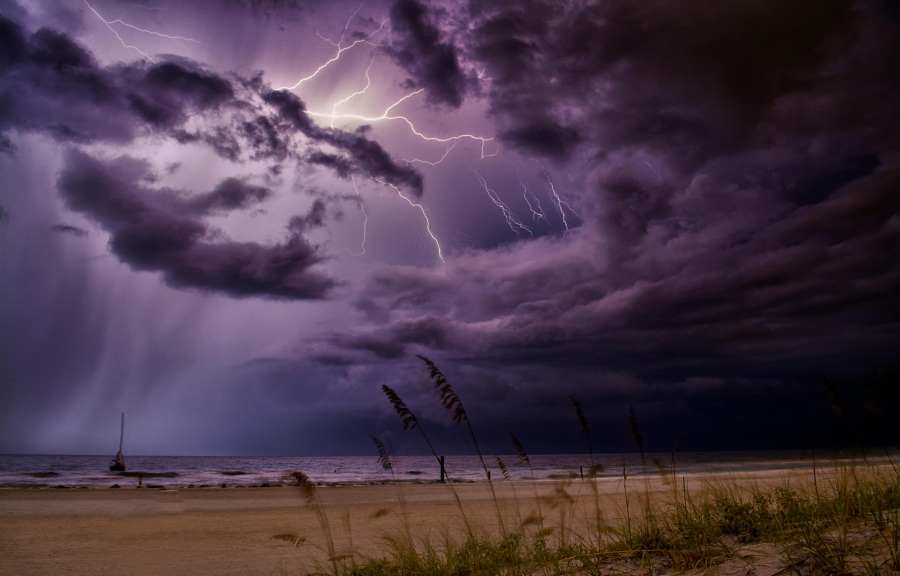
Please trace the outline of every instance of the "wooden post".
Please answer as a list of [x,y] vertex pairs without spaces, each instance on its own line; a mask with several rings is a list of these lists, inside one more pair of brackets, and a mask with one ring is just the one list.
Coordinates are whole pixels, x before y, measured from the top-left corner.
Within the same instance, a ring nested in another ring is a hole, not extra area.
[[444,456],[440,456],[439,460],[440,464],[440,481],[441,483],[445,482],[445,473],[444,460]]
[[580,474],[582,481],[584,477],[583,474],[583,466],[580,466]]

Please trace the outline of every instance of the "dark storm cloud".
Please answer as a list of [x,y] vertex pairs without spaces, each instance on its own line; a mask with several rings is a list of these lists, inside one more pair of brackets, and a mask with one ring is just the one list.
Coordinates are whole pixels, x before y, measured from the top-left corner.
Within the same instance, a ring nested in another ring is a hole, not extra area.
[[[350,132],[318,128],[307,113],[303,102],[292,93],[271,90],[258,76],[226,78],[183,58],[172,57],[155,65],[143,63],[101,67],[87,50],[64,34],[43,27],[29,37],[17,23],[0,16],[0,78],[4,82],[0,92],[0,135],[11,129],[42,132],[58,140],[82,143],[101,141],[126,143],[146,134],[161,134],[181,143],[204,143],[226,160],[263,159],[302,161],[308,144],[332,146],[342,155],[313,156],[313,163],[334,169],[341,178],[356,173],[372,176],[422,196],[422,175],[408,166],[399,166],[379,144],[366,138],[364,131]],[[190,131],[184,128],[189,117],[201,120],[201,126]],[[0,150],[11,147],[7,138],[0,142]],[[294,137],[298,132],[307,139],[301,142]]]
[[350,168],[359,173],[376,177],[397,187],[406,187],[418,197],[422,195],[424,188],[423,178],[419,172],[412,168],[398,165],[378,143],[365,137],[366,129],[349,132],[338,130],[328,130],[317,127],[306,111],[305,104],[298,97],[288,91],[273,91],[263,95],[263,100],[278,111],[278,119],[297,129],[313,141],[331,146],[345,152],[346,156],[340,157],[319,151],[313,151],[309,157],[314,164],[332,167],[342,178],[349,176]]
[[[547,379],[557,370],[620,370],[670,385],[702,377],[731,379],[755,373],[781,382],[822,369],[863,370],[891,360],[899,337],[896,329],[900,225],[898,146],[900,122],[899,22],[880,13],[876,3],[801,3],[637,4],[616,1],[592,3],[534,2],[473,2],[466,56],[485,65],[491,112],[499,122],[501,138],[521,150],[559,161],[579,155],[587,160],[588,177],[578,203],[585,225],[560,246],[547,239],[457,260],[435,271],[395,267],[374,275],[356,306],[375,327],[332,342],[339,348],[368,351],[385,360],[418,351],[439,350],[450,361],[509,370],[524,362]],[[405,326],[436,317],[454,336],[452,341],[424,338],[408,343],[401,336]]]
[[51,230],[57,232],[67,234],[77,237],[83,237],[88,235],[87,231],[81,228],[75,226],[63,224],[52,225]]
[[[199,219],[189,216],[191,210],[172,210],[177,203],[169,192],[147,188],[139,183],[146,178],[147,166],[138,160],[121,158],[109,163],[99,161],[81,152],[70,151],[59,181],[59,188],[68,206],[92,219],[110,233],[110,247],[113,253],[136,270],[161,271],[168,285],[219,292],[232,297],[258,296],[282,299],[314,299],[324,297],[334,284],[332,280],[309,268],[322,260],[315,248],[297,234],[291,234],[285,242],[273,245],[216,240],[211,229]],[[213,191],[200,197],[200,206],[208,208],[241,207],[235,194],[236,182],[227,180]],[[224,198],[224,203],[211,200]],[[193,201],[182,201],[191,206]]]
[[[408,188],[417,197],[421,197],[424,191],[424,183],[422,175],[413,168],[396,164],[387,152],[382,148],[380,144],[358,133],[354,133],[338,131],[331,131],[322,135],[321,141],[345,151],[350,158],[355,161],[358,170],[367,175],[375,176],[391,185]],[[342,166],[335,164],[334,168],[340,174]]]
[[219,107],[233,99],[235,95],[230,82],[216,75],[192,69],[195,65],[189,61],[174,62],[170,61],[152,66],[143,76],[143,90],[132,92],[126,95],[132,109],[139,114],[144,121],[157,128],[167,128],[185,123],[185,112],[192,110],[202,111]]
[[321,199],[316,199],[306,214],[293,216],[289,221],[288,228],[301,234],[317,228],[323,227],[326,222],[326,203]]
[[581,142],[582,138],[579,132],[572,127],[558,125],[550,121],[542,123],[532,122],[519,127],[507,130],[500,134],[501,140],[529,153],[559,160],[565,160]]
[[[318,128],[306,112],[304,103],[292,93],[271,90],[258,75],[247,78],[234,75],[227,78],[186,59],[171,57],[157,64],[137,63],[101,67],[87,49],[60,32],[43,27],[29,36],[14,22],[0,15],[0,131],[39,132],[61,141],[77,144],[102,142],[130,143],[146,136],[166,136],[181,144],[202,143],[229,161],[261,160],[290,161],[327,167],[344,179],[362,173],[422,196],[423,176],[410,167],[398,165],[379,144],[366,138],[365,131],[348,132]],[[70,154],[59,186],[70,207],[89,215],[113,235],[110,244],[115,255],[135,269],[162,271],[169,285],[208,289],[239,297],[254,295],[279,298],[322,298],[335,282],[307,269],[322,259],[299,233],[324,224],[324,212],[293,223],[293,233],[285,243],[273,246],[210,240],[212,232],[200,219],[203,215],[246,208],[270,198],[270,190],[235,178],[224,179],[214,190],[183,200],[172,194],[153,194],[137,182],[151,175],[122,172],[127,160],[109,166],[74,152]],[[11,141],[3,139],[0,149],[13,153]]]
[[457,108],[461,105],[471,82],[464,74],[459,63],[456,47],[451,43],[441,41],[441,32],[434,20],[434,11],[417,0],[397,0],[391,5],[390,14],[392,31],[397,37],[387,50],[397,64],[411,76],[408,82],[408,86],[425,89],[428,102],[434,104],[444,104]]
[[334,337],[332,341],[338,348],[367,351],[383,359],[396,359],[404,356],[408,345],[416,345],[437,350],[461,350],[465,348],[459,341],[454,326],[448,320],[434,316],[425,316],[420,318],[398,321],[386,328],[367,334]]
[[226,211],[246,208],[252,204],[262,202],[271,196],[271,191],[266,188],[249,184],[244,180],[232,177],[224,179],[211,192],[193,196],[186,204],[192,209],[202,214],[217,211]]
[[[900,168],[882,170],[850,184],[818,205],[792,207],[751,190],[740,190],[700,176],[685,190],[674,193],[652,182],[632,183],[637,189],[629,191],[636,211],[647,217],[624,222],[621,233],[633,250],[623,269],[597,273],[593,240],[585,234],[562,256],[537,242],[516,255],[501,254],[457,261],[439,273],[405,268],[388,270],[372,279],[359,306],[372,319],[381,311],[400,311],[405,317],[364,335],[369,349],[375,348],[374,339],[393,346],[407,342],[447,350],[447,341],[422,336],[408,341],[402,337],[413,316],[424,322],[439,313],[457,336],[453,340],[460,354],[519,362],[564,362],[623,368],[637,365],[645,372],[667,370],[680,363],[738,370],[799,359],[831,362],[838,352],[871,359],[888,350],[898,337],[892,323],[898,311],[895,295],[900,289],[900,275],[890,263],[900,261],[900,203],[895,192],[900,186]],[[667,209],[660,211],[654,193],[670,198]],[[528,264],[504,264],[506,259],[528,258]],[[667,239],[664,245],[656,244],[654,235]]]
[[897,262],[897,149],[900,144],[900,70],[893,64],[900,56],[899,21],[880,12],[878,3],[828,3],[727,2],[718,4],[594,2],[472,2],[468,57],[485,65],[490,106],[507,144],[559,161],[581,153],[590,172],[578,202],[586,225],[558,252],[541,243],[458,262],[438,272],[398,269],[374,276],[358,307],[374,322],[387,322],[391,311],[403,317],[366,335],[394,345],[392,326],[438,313],[449,318],[473,357],[514,361],[570,362],[618,367],[639,366],[645,371],[747,365],[743,358],[759,355],[770,365],[810,366],[815,358],[829,363],[840,352],[858,365],[885,355],[898,338],[893,322],[900,279],[889,262]]
[[[563,134],[580,137],[602,154],[620,148],[640,148],[664,155],[673,168],[692,170],[717,156],[756,146],[768,146],[779,134],[816,132],[850,122],[889,139],[891,132],[877,125],[876,118],[889,119],[895,107],[884,90],[892,91],[888,61],[897,55],[897,39],[874,3],[832,2],[758,3],[736,2],[705,4],[654,2],[636,4],[622,1],[581,3],[533,1],[525,2],[472,2],[473,28],[469,53],[487,68],[491,110],[505,128],[508,140],[528,151],[559,157],[572,150],[564,145],[539,149],[530,144],[544,140],[520,136],[547,134],[551,140]],[[866,118],[850,118],[864,107]]]
[[353,171],[353,167],[349,160],[343,157],[334,154],[330,154],[320,151],[314,151],[306,157],[307,162],[317,165],[329,167],[342,177],[347,179]]

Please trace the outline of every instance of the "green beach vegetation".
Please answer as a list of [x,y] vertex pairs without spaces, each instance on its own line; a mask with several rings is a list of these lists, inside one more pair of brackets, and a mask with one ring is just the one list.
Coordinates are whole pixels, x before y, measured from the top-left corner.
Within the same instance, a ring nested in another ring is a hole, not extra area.
[[[274,538],[306,550],[311,568],[306,572],[336,576],[493,575],[711,574],[900,575],[900,471],[886,448],[882,457],[865,456],[860,449],[845,457],[840,453],[823,463],[812,454],[808,474],[774,474],[749,480],[737,474],[711,474],[705,477],[680,475],[674,450],[668,463],[644,454],[643,441],[633,408],[629,415],[631,433],[641,457],[641,468],[610,475],[594,463],[588,421],[577,399],[570,397],[590,452],[590,466],[584,477],[541,482],[512,482],[505,461],[495,458],[502,477],[492,479],[463,405],[445,377],[429,359],[422,357],[442,403],[457,424],[465,424],[483,466],[494,518],[489,521],[474,518],[451,480],[445,485],[453,496],[461,530],[450,530],[448,522],[425,529],[410,524],[402,485],[397,484],[397,508],[381,508],[374,516],[395,516],[400,522],[384,533],[379,551],[354,551],[351,538],[348,550],[338,550],[317,488],[302,472],[294,475],[310,510],[316,515],[326,545],[315,545],[301,534],[278,534]],[[439,458],[416,416],[393,389],[382,388],[406,429],[418,429],[434,457]],[[822,383],[837,418],[847,413],[832,385],[823,376]],[[528,453],[517,438],[510,436],[519,464],[534,474]],[[373,437],[381,466],[393,474],[391,451]],[[507,498],[498,497],[497,483],[503,484]],[[342,524],[350,532],[349,515]]]

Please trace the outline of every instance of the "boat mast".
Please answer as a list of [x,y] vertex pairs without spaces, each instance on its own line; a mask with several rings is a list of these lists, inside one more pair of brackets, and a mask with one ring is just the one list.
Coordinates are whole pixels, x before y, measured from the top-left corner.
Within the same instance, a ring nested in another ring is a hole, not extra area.
[[121,418],[120,444],[119,449],[118,455],[121,457],[123,441],[124,431],[124,413],[123,411]]

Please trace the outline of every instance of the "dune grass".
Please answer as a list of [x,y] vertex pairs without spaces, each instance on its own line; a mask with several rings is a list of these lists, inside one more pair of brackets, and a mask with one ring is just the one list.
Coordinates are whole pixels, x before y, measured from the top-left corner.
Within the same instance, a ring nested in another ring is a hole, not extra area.
[[[349,549],[337,552],[321,502],[307,483],[304,488],[308,504],[326,533],[326,545],[316,550],[302,535],[278,534],[279,540],[308,548],[316,564],[315,572],[337,576],[414,575],[493,575],[645,573],[714,573],[728,563],[740,565],[741,550],[767,545],[767,554],[776,557],[784,574],[843,574],[892,575],[900,572],[900,481],[889,467],[837,463],[820,473],[819,485],[786,479],[775,486],[750,484],[737,477],[706,480],[701,491],[683,490],[670,479],[664,490],[645,476],[627,478],[632,485],[626,512],[618,497],[612,505],[615,514],[608,514],[610,494],[597,487],[609,477],[541,483],[543,495],[537,499],[516,499],[514,508],[503,507],[504,521],[478,527],[469,517],[466,532],[452,533],[448,530],[418,531],[403,521],[398,530],[385,531],[382,550],[363,554]],[[385,507],[376,514],[387,515],[394,511]],[[518,510],[527,503],[533,510]]]
[[[674,450],[670,466],[652,458],[656,470],[649,473],[634,408],[629,413],[630,430],[641,456],[641,470],[631,471],[624,466],[620,477],[598,476],[603,467],[594,464],[587,419],[577,399],[570,397],[589,447],[591,466],[583,478],[529,484],[532,494],[521,498],[511,482],[512,505],[501,505],[462,403],[445,378],[430,360],[423,358],[443,404],[457,423],[465,423],[483,464],[496,518],[487,525],[479,525],[469,516],[457,490],[447,481],[465,531],[451,532],[448,528],[414,529],[408,519],[402,488],[398,485],[400,529],[384,534],[382,550],[362,553],[352,548],[338,552],[321,498],[304,474],[294,476],[324,535],[324,546],[315,547],[303,535],[279,534],[274,538],[309,551],[314,569],[308,572],[344,576],[482,575],[645,574],[663,573],[754,574],[753,554],[766,556],[770,574],[831,575],[855,574],[900,576],[900,473],[885,449],[886,459],[836,458],[823,467],[813,459],[812,476],[784,477],[774,482],[751,482],[734,475],[700,479],[703,488],[696,490],[698,478],[679,476]],[[416,417],[393,389],[383,389],[406,429],[419,429],[433,456],[438,457]],[[520,441],[511,435],[517,459],[534,474],[529,456]],[[389,450],[373,437],[383,469],[393,472]],[[831,385],[824,386],[839,418],[846,413]],[[504,482],[511,481],[506,464],[496,457]],[[610,492],[610,482],[621,483],[621,491]],[[393,510],[383,507],[375,516],[388,516]],[[348,515],[343,528],[351,532]]]

